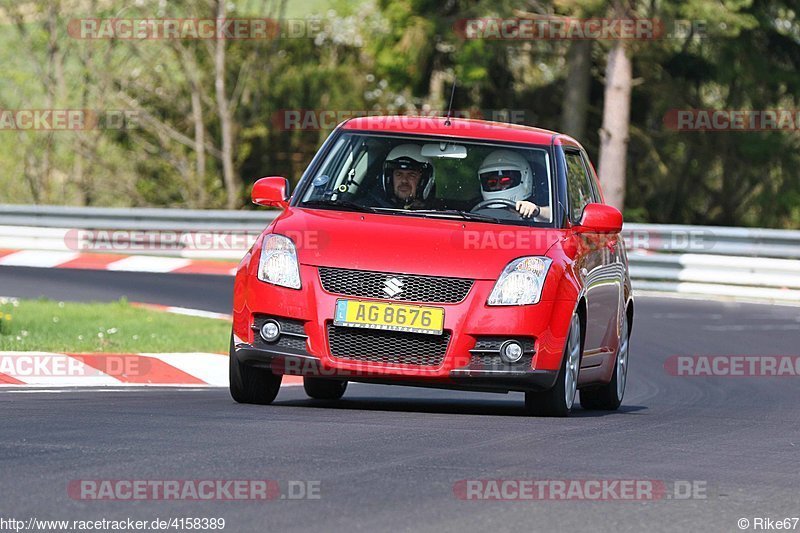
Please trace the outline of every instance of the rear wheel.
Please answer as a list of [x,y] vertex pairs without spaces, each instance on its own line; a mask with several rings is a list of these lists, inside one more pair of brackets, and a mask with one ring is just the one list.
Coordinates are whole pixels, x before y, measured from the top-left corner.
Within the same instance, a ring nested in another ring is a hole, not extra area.
[[525,392],[525,405],[527,413],[536,416],[565,417],[571,412],[576,394],[582,353],[581,330],[580,317],[575,313],[571,320],[561,368],[555,384],[551,389],[539,392]]
[[323,400],[337,400],[341,398],[346,390],[348,381],[343,380],[339,380],[311,377],[304,377],[304,388],[307,395],[312,398]]
[[595,410],[616,410],[621,405],[624,395],[626,385],[629,360],[629,325],[627,315],[623,321],[618,350],[612,379],[608,384],[588,389],[581,390],[580,397],[581,405],[584,409]]
[[274,374],[268,369],[249,366],[240,362],[236,356],[233,344],[233,339],[231,338],[229,362],[229,384],[231,397],[238,403],[259,404],[263,405],[272,403],[279,391],[282,379],[282,375]]

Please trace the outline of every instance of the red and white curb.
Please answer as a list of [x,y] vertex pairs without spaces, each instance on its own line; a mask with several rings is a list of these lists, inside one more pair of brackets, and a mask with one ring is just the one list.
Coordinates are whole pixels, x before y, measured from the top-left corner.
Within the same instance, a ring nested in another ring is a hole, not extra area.
[[[104,387],[139,386],[228,387],[228,355],[209,353],[140,353],[128,354],[94,353],[8,352],[0,352],[0,388],[27,387]],[[281,385],[291,386],[303,384],[300,376],[285,376]]]
[[134,272],[225,275],[234,276],[239,263],[225,260],[206,260],[144,255],[129,255],[36,250],[0,250],[0,266],[14,266],[50,268],[83,269]]

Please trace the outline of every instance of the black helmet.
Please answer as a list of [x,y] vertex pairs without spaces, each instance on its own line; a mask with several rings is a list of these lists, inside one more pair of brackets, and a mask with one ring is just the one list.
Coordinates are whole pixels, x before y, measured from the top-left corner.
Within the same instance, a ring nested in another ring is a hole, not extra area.
[[409,170],[416,170],[420,172],[420,181],[417,187],[417,197],[423,199],[427,199],[431,193],[435,182],[434,169],[430,159],[421,155],[421,146],[409,143],[396,146],[390,151],[385,160],[383,171],[383,182],[384,192],[388,195],[392,194],[393,190],[392,180],[394,171],[398,169]]

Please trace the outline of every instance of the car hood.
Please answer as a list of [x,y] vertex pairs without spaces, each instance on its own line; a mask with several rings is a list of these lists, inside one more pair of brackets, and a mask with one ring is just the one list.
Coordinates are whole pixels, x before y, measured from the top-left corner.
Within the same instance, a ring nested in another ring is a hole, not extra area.
[[526,255],[542,255],[564,236],[559,230],[476,222],[458,219],[377,214],[301,208],[293,207],[282,214],[273,227],[273,232],[290,237],[295,243],[300,263],[307,265],[336,267],[363,270],[495,280],[511,260]]

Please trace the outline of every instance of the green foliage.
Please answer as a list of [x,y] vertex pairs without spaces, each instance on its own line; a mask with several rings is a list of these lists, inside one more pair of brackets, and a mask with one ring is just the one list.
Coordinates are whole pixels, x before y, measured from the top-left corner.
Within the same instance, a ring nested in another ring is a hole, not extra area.
[[[302,25],[309,34],[266,40],[226,41],[225,84],[232,111],[235,193],[246,206],[249,186],[257,176],[281,174],[296,182],[318,147],[338,120],[370,111],[409,113],[443,110],[454,77],[458,77],[455,110],[483,113],[507,110],[535,125],[559,130],[567,71],[567,41],[516,41],[465,39],[457,30],[459,21],[469,18],[526,16],[525,8],[539,16],[610,17],[616,5],[629,16],[660,18],[668,34],[664,39],[629,43],[634,69],[625,216],[637,221],[797,227],[800,222],[800,142],[796,132],[685,132],[670,130],[663,118],[673,109],[797,109],[800,89],[800,24],[797,6],[789,0],[618,0],[560,0],[523,4],[509,0],[388,0],[284,2],[280,0],[246,0],[229,5],[228,17],[271,17]],[[81,132],[1,131],[0,156],[0,201],[100,205],[220,207],[227,201],[220,157],[222,127],[216,99],[214,41],[140,41],[76,40],[67,34],[68,19],[83,17],[215,17],[215,2],[141,0],[120,9],[103,2],[88,2],[81,12],[68,11],[65,0],[18,2],[0,0],[0,15],[11,21],[0,33],[4,75],[0,82],[0,108],[135,109],[139,127]],[[601,120],[605,59],[610,41],[593,43],[590,102],[584,143],[596,163]],[[285,110],[301,110],[318,119],[325,110],[335,117],[318,128],[286,130],[278,119]],[[206,147],[204,172],[196,148],[193,96],[198,96]],[[673,32],[688,20],[693,33]],[[55,30],[48,23],[55,16]]]

